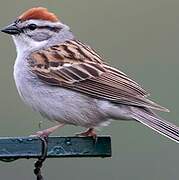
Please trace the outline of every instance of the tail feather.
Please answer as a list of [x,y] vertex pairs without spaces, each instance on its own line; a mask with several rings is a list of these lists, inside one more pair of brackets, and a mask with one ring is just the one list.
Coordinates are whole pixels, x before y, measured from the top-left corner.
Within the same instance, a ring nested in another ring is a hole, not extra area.
[[133,108],[133,118],[137,120],[139,122],[147,126],[161,134],[165,136],[178,143],[179,143],[179,127],[175,126],[174,124],[170,123],[165,120],[164,120],[151,111],[146,109]]

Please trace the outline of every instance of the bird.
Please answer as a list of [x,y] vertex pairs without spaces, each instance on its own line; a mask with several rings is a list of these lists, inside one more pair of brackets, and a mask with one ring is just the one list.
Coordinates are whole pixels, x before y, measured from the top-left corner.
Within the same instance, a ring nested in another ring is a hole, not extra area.
[[168,109],[156,103],[149,99],[149,93],[139,84],[124,73],[116,68],[108,64],[93,48],[77,39],[68,25],[64,24],[57,15],[51,12],[46,8],[42,7],[33,7],[24,12],[9,25],[0,30],[3,32],[11,35],[16,46],[17,56],[14,67],[14,78],[18,92],[23,101],[34,110],[38,112],[45,118],[57,123],[56,125],[47,129],[38,132],[34,135],[41,136],[48,136],[56,130],[65,125],[71,125],[83,127],[85,131],[78,134],[80,136],[88,136],[93,138],[97,136],[96,129],[107,125],[112,121],[118,121],[122,120],[139,122],[159,133],[178,143],[179,141],[179,128],[175,125],[158,116],[155,111],[160,111],[169,112]]

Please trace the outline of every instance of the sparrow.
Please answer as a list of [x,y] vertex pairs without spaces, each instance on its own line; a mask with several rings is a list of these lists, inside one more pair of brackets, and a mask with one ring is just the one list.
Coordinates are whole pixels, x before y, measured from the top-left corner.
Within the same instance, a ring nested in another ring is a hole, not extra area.
[[15,44],[17,52],[17,56],[14,67],[14,77],[18,92],[23,101],[32,108],[46,118],[57,123],[57,125],[45,130],[37,132],[37,136],[47,136],[58,128],[67,125],[72,125],[84,127],[88,130],[82,132],[78,135],[96,137],[96,127],[108,125],[111,120],[132,120],[143,124],[163,135],[178,143],[179,141],[179,128],[171,123],[158,116],[153,110],[156,110],[168,112],[169,110],[148,99],[149,94],[137,83],[122,72],[106,63],[103,59],[94,49],[78,40],[71,31],[69,26],[65,24],[53,13],[42,7],[34,7],[24,12],[11,24],[0,31],[11,35]]

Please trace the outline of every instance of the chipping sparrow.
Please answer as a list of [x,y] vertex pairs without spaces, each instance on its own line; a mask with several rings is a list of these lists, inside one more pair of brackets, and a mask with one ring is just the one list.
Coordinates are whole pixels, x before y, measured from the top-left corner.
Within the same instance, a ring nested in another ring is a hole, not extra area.
[[122,119],[125,120],[134,120],[147,126],[175,141],[179,143],[179,128],[157,116],[152,110],[168,111],[167,109],[147,99],[148,93],[138,84],[122,72],[104,62],[100,56],[90,47],[76,39],[68,26],[64,24],[52,13],[45,8],[37,7],[28,10],[18,17],[16,21],[2,30],[2,32],[12,35],[17,51],[17,57],[14,68],[14,76],[17,88],[20,95],[24,102],[50,120],[58,122],[57,126],[36,133],[41,136],[48,135],[56,129],[67,124],[89,128],[86,132],[81,133],[81,135],[88,136],[96,136],[95,127],[107,125],[111,119],[116,120]]

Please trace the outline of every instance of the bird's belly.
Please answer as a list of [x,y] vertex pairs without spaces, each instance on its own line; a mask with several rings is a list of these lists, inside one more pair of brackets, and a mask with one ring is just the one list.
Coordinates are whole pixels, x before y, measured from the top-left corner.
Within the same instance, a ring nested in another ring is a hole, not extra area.
[[98,126],[108,120],[105,114],[99,110],[97,104],[97,100],[85,95],[80,94],[80,93],[63,88],[48,85],[40,81],[37,77],[33,77],[32,74],[27,73],[26,75],[22,75],[22,73],[16,72],[14,76],[15,78],[17,88],[20,95],[23,100],[26,104],[30,106],[36,111],[40,112],[42,116],[47,118],[52,121],[54,120],[60,122],[60,123],[71,124],[78,126],[89,127],[93,127]]

